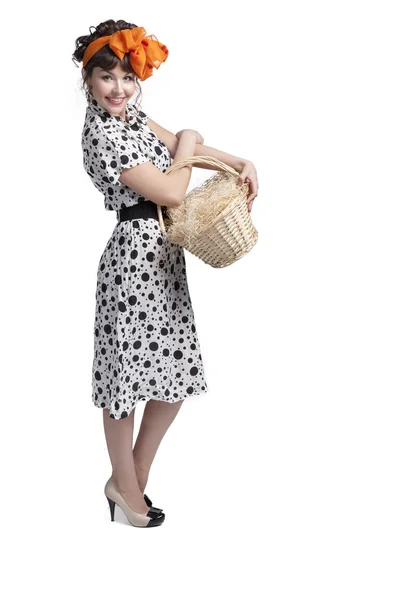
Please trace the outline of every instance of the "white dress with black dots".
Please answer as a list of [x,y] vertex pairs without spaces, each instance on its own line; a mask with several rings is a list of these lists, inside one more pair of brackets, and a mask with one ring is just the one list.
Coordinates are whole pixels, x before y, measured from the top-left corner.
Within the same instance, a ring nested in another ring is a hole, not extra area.
[[[94,329],[94,351],[92,375],[92,399],[96,407],[109,409],[110,417],[116,419],[126,418],[140,400],[146,401],[150,399],[173,402],[208,391],[187,280],[185,257],[183,248],[168,241],[165,234],[161,232],[158,220],[151,218],[140,218],[116,224],[98,263]],[[150,161],[165,173],[172,161],[168,149],[147,125],[148,115],[142,111],[137,112],[133,105],[126,104],[126,118],[113,116],[96,102],[94,98],[89,99],[82,135],[83,164],[94,185],[104,196],[106,210],[116,210],[148,200],[118,180],[121,170]]]

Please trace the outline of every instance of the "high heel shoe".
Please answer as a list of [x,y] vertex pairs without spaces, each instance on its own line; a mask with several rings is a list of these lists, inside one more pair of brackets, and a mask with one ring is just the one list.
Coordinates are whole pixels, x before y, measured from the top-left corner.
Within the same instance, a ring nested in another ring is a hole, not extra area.
[[117,504],[123,511],[131,524],[136,527],[153,527],[161,525],[165,519],[165,513],[160,509],[151,506],[147,513],[139,513],[134,511],[125,501],[116,488],[111,477],[110,477],[105,486],[104,491],[109,504],[111,516],[111,521],[114,521],[115,504]]

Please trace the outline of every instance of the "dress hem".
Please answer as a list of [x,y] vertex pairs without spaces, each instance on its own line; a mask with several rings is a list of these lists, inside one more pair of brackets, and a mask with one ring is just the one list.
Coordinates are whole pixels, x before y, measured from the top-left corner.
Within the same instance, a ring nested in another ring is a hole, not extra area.
[[[205,390],[203,390],[189,394],[185,394],[173,400],[169,400],[164,397],[162,398],[156,398],[150,395],[142,396],[138,397],[134,405],[129,410],[123,410],[118,417],[114,414],[115,415],[109,414],[110,418],[114,418],[115,420],[119,420],[128,417],[139,402],[152,400],[168,402],[169,403],[175,403],[195,396],[199,396],[205,394],[209,392],[208,385]],[[110,408],[107,406],[103,406],[97,401],[93,399],[93,403],[95,407],[100,408],[104,410]],[[126,411],[126,416],[122,417],[120,416]]]

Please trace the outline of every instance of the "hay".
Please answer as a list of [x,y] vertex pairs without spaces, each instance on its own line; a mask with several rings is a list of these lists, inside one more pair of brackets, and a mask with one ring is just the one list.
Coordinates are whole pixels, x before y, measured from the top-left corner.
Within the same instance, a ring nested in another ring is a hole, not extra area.
[[202,185],[195,188],[188,193],[180,206],[176,208],[168,208],[166,212],[165,224],[166,234],[169,241],[183,246],[190,247],[193,240],[210,227],[213,221],[228,207],[231,202],[239,197],[246,198],[249,192],[249,184],[245,183],[240,186],[237,183],[237,176],[227,172],[219,172],[205,181]]

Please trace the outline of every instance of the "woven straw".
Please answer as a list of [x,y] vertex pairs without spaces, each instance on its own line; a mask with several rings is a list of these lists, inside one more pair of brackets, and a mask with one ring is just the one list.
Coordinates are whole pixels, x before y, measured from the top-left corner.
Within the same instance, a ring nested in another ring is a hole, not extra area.
[[219,172],[191,191],[186,196],[179,208],[164,207],[165,223],[161,206],[157,205],[159,222],[161,231],[165,232],[168,240],[183,247],[209,265],[216,268],[226,267],[241,258],[251,250],[258,240],[258,233],[253,224],[248,210],[247,199],[249,191],[249,184],[245,183],[239,186],[237,180],[239,173],[228,165],[212,157],[206,156],[193,156],[178,162],[167,169],[166,174],[194,163],[203,163],[214,167]]

